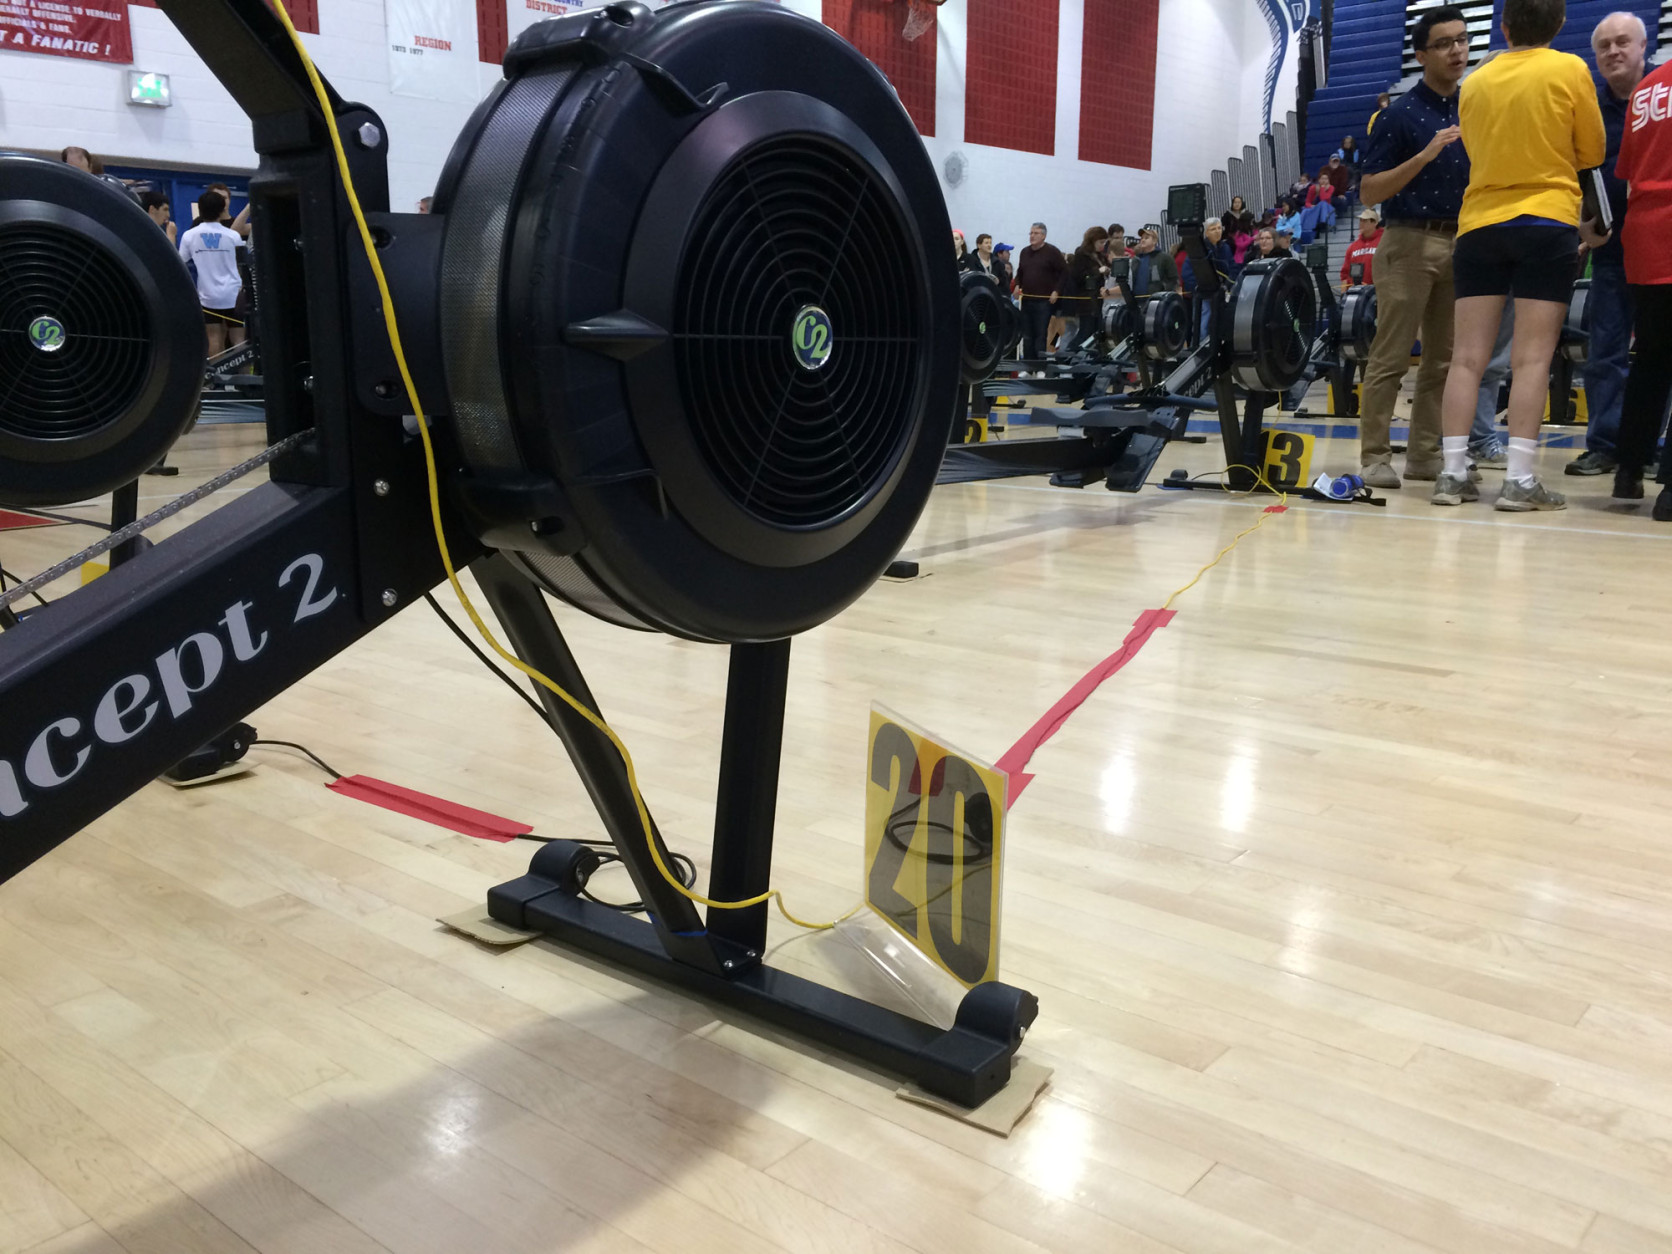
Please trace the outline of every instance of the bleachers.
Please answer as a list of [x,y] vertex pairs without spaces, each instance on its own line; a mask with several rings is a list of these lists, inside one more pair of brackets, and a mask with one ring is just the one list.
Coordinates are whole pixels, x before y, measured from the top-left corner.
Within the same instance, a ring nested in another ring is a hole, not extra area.
[[1304,169],[1315,173],[1349,132],[1364,142],[1366,123],[1374,110],[1377,95],[1400,80],[1406,6],[1398,0],[1335,0],[1328,85],[1315,94],[1308,110]]

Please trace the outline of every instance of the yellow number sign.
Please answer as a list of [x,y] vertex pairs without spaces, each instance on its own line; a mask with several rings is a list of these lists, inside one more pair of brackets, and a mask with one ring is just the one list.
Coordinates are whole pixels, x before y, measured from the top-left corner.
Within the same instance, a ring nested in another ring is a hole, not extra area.
[[1282,489],[1294,489],[1306,486],[1310,481],[1310,466],[1315,440],[1314,436],[1303,432],[1267,429],[1262,433],[1263,473],[1271,486]]
[[927,956],[967,986],[997,978],[1005,785],[1005,774],[951,750],[875,706],[871,713],[865,837],[866,903]]

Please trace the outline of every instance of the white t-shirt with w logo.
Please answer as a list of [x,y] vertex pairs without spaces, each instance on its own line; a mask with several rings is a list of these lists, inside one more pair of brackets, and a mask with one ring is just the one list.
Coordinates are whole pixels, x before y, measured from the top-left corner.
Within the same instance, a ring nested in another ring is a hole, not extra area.
[[236,250],[242,241],[237,233],[217,223],[201,223],[186,232],[179,240],[179,250],[182,260],[193,264],[196,269],[196,283],[201,305],[207,309],[228,310],[234,307],[242,285],[237,265]]

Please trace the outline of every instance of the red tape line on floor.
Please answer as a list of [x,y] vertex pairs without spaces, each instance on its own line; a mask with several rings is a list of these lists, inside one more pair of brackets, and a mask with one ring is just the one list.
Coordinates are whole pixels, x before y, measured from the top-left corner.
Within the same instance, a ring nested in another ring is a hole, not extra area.
[[63,525],[60,521],[31,514],[8,510],[0,509],[0,531],[13,530]]
[[472,837],[506,843],[534,830],[530,825],[478,810],[370,777],[355,775],[340,778],[327,786],[335,792]]
[[1140,615],[1118,651],[1106,658],[1089,672],[1009,749],[994,765],[1008,776],[1007,809],[1014,804],[1034,777],[1022,771],[1035,753],[1099,687],[1127,664],[1159,629],[1169,624],[1175,616],[1175,610],[1150,609]]

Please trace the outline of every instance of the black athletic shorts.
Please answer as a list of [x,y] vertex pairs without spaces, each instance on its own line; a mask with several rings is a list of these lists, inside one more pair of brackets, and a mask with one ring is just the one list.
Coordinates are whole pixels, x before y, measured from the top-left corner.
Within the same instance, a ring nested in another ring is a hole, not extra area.
[[240,325],[244,319],[239,317],[235,308],[221,309],[212,309],[208,307],[203,307],[204,317],[206,325],[220,325],[229,327]]
[[1480,228],[1457,237],[1453,259],[1455,297],[1503,296],[1568,304],[1578,272],[1579,235],[1576,227],[1536,225],[1511,225]]

